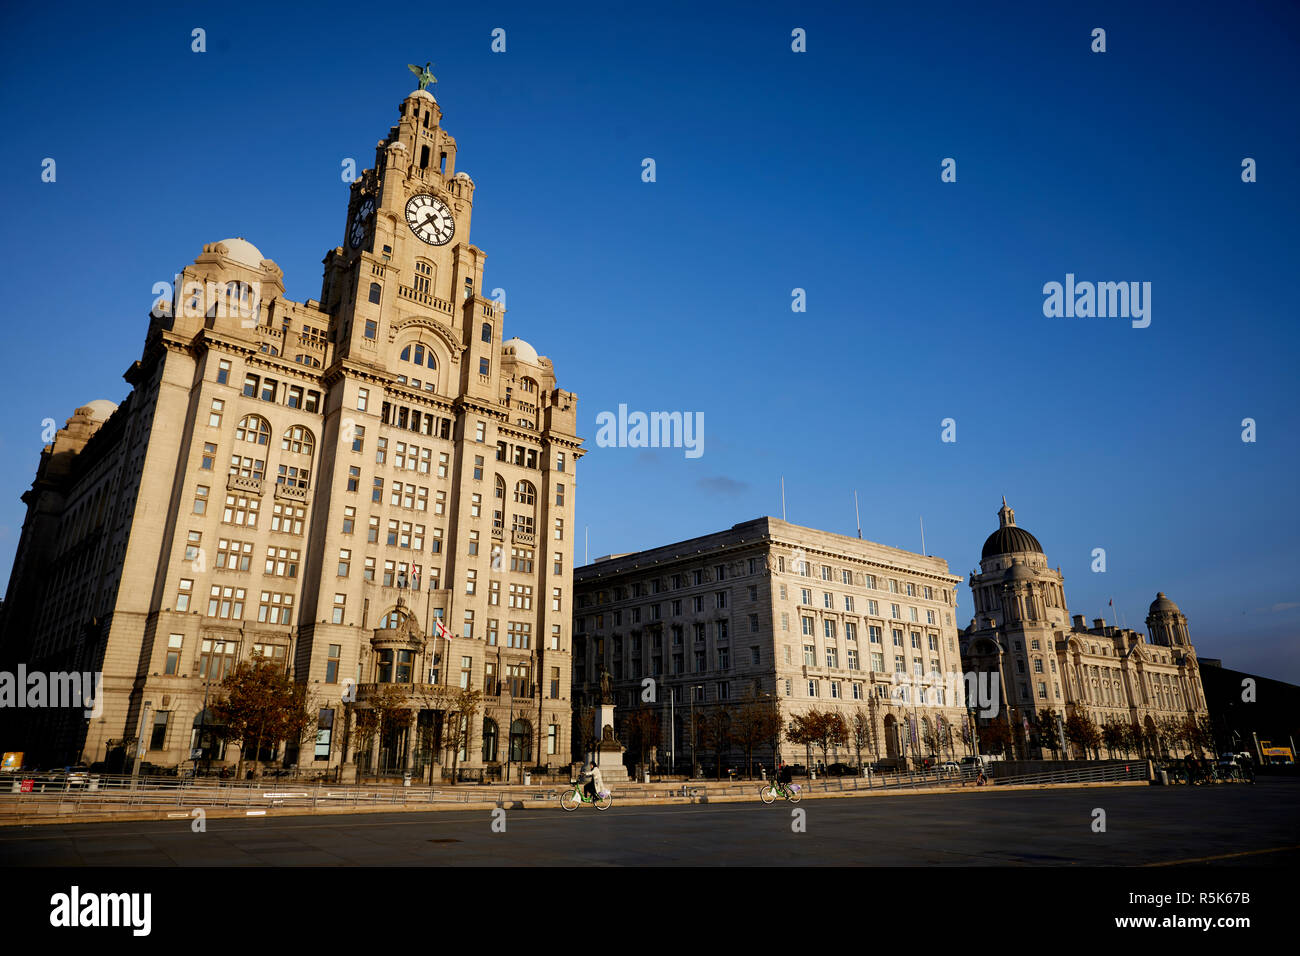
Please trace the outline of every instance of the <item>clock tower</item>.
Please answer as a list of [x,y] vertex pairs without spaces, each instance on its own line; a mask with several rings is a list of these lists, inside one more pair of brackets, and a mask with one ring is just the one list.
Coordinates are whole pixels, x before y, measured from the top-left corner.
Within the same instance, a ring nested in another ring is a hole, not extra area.
[[342,245],[327,254],[321,299],[324,310],[334,315],[340,357],[365,365],[383,365],[387,346],[414,324],[428,334],[423,337],[450,361],[436,369],[435,389],[490,400],[498,393],[493,351],[501,343],[502,308],[480,297],[485,254],[469,242],[475,184],[465,172],[455,172],[456,140],[441,127],[442,111],[431,92],[416,89],[401,104],[399,121],[376,147],[375,165],[352,183]]

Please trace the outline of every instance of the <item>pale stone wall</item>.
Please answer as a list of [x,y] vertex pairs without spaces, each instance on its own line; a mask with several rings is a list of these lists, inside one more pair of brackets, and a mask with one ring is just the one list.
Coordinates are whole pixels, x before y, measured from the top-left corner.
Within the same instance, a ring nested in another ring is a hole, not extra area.
[[[135,389],[113,426],[109,476],[68,467],[103,421],[79,418],[60,434],[58,466],[45,477],[28,525],[58,524],[108,482],[117,520],[103,538],[103,561],[67,586],[103,601],[77,618],[98,615],[106,710],[75,742],[63,731],[58,744],[90,761],[104,758],[108,742],[136,736],[144,701],[170,715],[162,744],[144,757],[163,766],[185,762],[207,682],[199,675],[202,641],[227,640],[245,660],[257,645],[275,648],[295,679],[308,684],[315,706],[336,710],[330,759],[315,761],[309,740],[300,763],[323,769],[340,763],[345,683],[376,681],[375,628],[401,601],[417,629],[412,683],[460,683],[482,690],[491,664],[500,678],[511,663],[528,669],[512,714],[531,723],[531,758],[567,764],[570,742],[572,544],[577,461],[584,454],[576,430],[576,397],[558,388],[551,362],[517,340],[505,340],[503,307],[481,296],[484,254],[468,240],[475,184],[455,169],[456,141],[439,126],[441,112],[430,93],[415,92],[402,103],[399,121],[377,152],[378,164],[353,183],[341,245],[327,255],[320,302],[287,300],[279,267],[243,239],[212,243],[182,274],[176,296],[151,319],[144,354],[127,375]],[[25,533],[10,593],[40,585],[71,540],[54,545]],[[407,202],[414,196],[434,196],[455,220],[445,243],[424,242],[406,216]],[[6,631],[3,647],[21,658],[52,657],[70,626],[45,616],[28,641]],[[503,758],[512,707],[496,694],[483,703],[462,765],[482,765],[482,717],[499,719]],[[242,615],[208,615],[212,586],[244,589]],[[286,620],[259,620],[262,592],[293,601]],[[249,415],[270,425],[266,444],[237,440],[236,428]],[[309,470],[306,489],[277,481],[280,466]],[[304,428],[314,444],[309,454],[294,451],[290,429]],[[6,618],[26,625],[41,617],[10,601]],[[385,562],[407,566],[404,589],[385,579]],[[511,569],[512,548],[531,550],[531,570]],[[530,625],[528,641],[509,646],[509,623]],[[218,566],[235,542],[249,565]],[[183,642],[172,673],[167,673],[171,635]],[[433,639],[435,616],[446,622],[451,642]],[[533,501],[515,500],[521,480],[533,486]],[[389,544],[389,521],[397,521],[397,544]]]

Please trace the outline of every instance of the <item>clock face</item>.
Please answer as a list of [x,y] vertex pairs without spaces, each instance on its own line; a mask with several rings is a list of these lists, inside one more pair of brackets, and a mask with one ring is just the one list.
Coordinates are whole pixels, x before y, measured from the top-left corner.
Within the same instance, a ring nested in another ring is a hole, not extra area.
[[375,209],[374,199],[366,198],[355,214],[349,232],[349,237],[352,248],[359,248],[364,241],[368,230],[368,222]]
[[405,207],[407,222],[414,234],[424,242],[433,245],[443,245],[450,241],[455,231],[455,223],[450,210],[443,202],[429,194],[419,194],[410,198]]

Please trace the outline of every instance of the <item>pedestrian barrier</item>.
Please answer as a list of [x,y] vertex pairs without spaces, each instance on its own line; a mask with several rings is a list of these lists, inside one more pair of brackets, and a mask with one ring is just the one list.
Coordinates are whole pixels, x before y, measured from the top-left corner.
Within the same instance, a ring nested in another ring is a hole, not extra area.
[[[7,816],[30,815],[70,816],[169,807],[201,808],[288,809],[415,807],[419,806],[551,804],[558,798],[559,788],[548,784],[527,787],[479,785],[431,787],[407,786],[341,785],[322,781],[307,785],[278,781],[246,781],[91,774],[15,776],[8,787],[0,786],[0,822]],[[805,795],[878,791],[919,790],[974,786],[975,771],[943,772],[935,770],[812,779],[800,782]],[[988,779],[989,790],[1007,786],[1139,781],[1148,779],[1147,762],[1113,761],[1090,767]],[[720,781],[711,783],[619,785],[617,792],[621,800],[677,798],[699,801],[720,797],[753,797],[755,781]]]

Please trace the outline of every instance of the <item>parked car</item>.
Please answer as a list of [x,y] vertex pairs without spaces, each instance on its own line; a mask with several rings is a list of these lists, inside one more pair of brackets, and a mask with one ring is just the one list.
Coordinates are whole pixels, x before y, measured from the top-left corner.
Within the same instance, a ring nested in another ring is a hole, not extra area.
[[939,765],[938,770],[939,774],[960,774],[961,768],[959,764],[953,761],[947,761]]
[[50,771],[50,777],[57,783],[63,783],[66,788],[85,787],[88,783],[89,777],[88,770],[85,765],[74,765]]
[[806,766],[801,764],[788,764],[792,775],[801,776],[806,776],[808,771]]
[[826,771],[827,775],[838,776],[853,775],[854,769],[848,764],[840,762],[841,763],[834,763],[826,767]]

